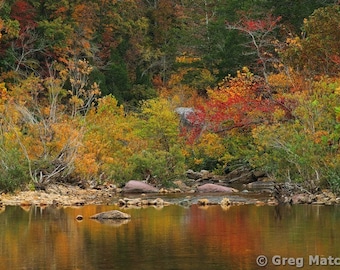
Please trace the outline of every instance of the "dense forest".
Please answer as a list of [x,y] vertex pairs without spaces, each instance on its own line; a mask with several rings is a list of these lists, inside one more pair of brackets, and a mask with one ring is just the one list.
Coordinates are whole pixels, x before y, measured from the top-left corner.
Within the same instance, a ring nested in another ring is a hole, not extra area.
[[121,0],[15,0],[1,0],[0,8],[0,191],[10,191],[23,187],[35,189],[54,182],[77,183],[111,183],[122,184],[131,179],[148,179],[158,184],[171,185],[172,180],[182,177],[187,169],[208,170],[223,174],[226,164],[231,168],[247,166],[264,171],[274,180],[298,182],[311,189],[324,185],[340,193],[340,6],[338,1],[322,0]]

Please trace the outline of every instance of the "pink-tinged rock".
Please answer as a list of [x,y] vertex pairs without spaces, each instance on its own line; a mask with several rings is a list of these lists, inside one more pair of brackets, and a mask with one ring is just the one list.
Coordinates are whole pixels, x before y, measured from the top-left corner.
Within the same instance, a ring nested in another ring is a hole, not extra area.
[[209,184],[205,184],[201,186],[200,186],[197,188],[199,192],[209,193],[216,192],[238,192],[238,190],[233,188],[219,185],[213,184],[211,184],[207,183]]
[[130,193],[158,193],[159,191],[160,190],[146,183],[140,181],[134,180],[130,180],[130,181],[126,183],[125,187],[123,188],[123,192]]

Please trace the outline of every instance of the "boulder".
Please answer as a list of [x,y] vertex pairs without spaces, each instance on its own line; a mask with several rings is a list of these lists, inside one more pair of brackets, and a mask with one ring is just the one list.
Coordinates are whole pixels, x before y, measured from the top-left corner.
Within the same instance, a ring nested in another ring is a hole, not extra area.
[[127,182],[122,191],[126,193],[157,193],[160,191],[157,188],[141,181],[133,180],[131,180]]
[[199,192],[209,193],[214,192],[238,192],[238,190],[233,188],[219,185],[215,184],[211,184],[210,183],[202,185],[197,188]]
[[175,111],[180,117],[180,121],[183,126],[192,126],[194,123],[192,119],[190,119],[190,116],[194,115],[195,111],[193,108],[189,107],[177,107],[175,110]]
[[253,182],[257,180],[252,171],[240,170],[235,170],[233,171],[227,175],[227,179],[228,178],[230,179],[226,181],[232,183],[247,184]]
[[190,169],[188,170],[187,170],[186,174],[187,178],[197,180],[201,178],[202,178],[203,174],[200,172],[196,172]]
[[132,217],[128,214],[117,210],[110,210],[112,211],[103,212],[96,214],[90,217],[92,219],[96,219],[100,220],[105,219],[129,219]]

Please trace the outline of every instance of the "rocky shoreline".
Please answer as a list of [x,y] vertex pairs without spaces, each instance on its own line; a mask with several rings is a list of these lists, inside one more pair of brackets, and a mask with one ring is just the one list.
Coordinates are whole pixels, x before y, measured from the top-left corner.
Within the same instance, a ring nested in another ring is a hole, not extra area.
[[[59,206],[107,205],[117,205],[122,208],[129,207],[146,207],[150,206],[161,207],[172,204],[186,205],[197,204],[202,206],[219,205],[228,207],[234,205],[246,204],[265,205],[292,204],[304,204],[329,205],[340,204],[340,198],[328,190],[322,190],[312,193],[295,184],[287,183],[276,183],[266,178],[264,174],[257,172],[245,171],[233,172],[224,176],[217,176],[205,171],[199,172],[194,172],[190,170],[187,173],[187,179],[174,181],[174,187],[170,188],[156,187],[143,181],[130,180],[124,187],[118,187],[112,184],[104,184],[85,188],[78,186],[62,184],[51,184],[45,187],[44,190],[31,190],[21,191],[11,194],[0,194],[0,206]],[[179,196],[176,201],[168,202],[167,199],[174,194]],[[209,200],[209,196],[215,199]]]

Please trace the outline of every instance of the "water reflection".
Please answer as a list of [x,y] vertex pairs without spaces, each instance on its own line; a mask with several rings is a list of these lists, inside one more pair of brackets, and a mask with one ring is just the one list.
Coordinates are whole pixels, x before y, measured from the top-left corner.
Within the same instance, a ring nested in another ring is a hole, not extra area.
[[[264,254],[270,259],[277,254],[283,257],[305,258],[305,269],[321,269],[320,266],[307,266],[308,255],[314,255],[340,257],[340,233],[338,229],[340,222],[339,207],[331,206],[256,207],[252,205],[236,206],[223,209],[219,206],[214,206],[202,208],[195,205],[188,208],[177,206],[169,206],[162,209],[149,208],[141,209],[123,209],[133,217],[121,223],[101,223],[88,217],[100,212],[117,209],[113,206],[88,206],[76,208],[33,208],[7,207],[0,215],[0,269],[153,269],[225,269],[244,269],[249,270],[260,269],[255,262],[257,255]],[[275,269],[295,269],[297,266],[275,266]],[[261,269],[273,269],[272,261],[269,261],[268,266]],[[77,215],[81,215],[85,218],[80,221],[75,220]],[[334,266],[322,266],[322,269],[334,269]]]

